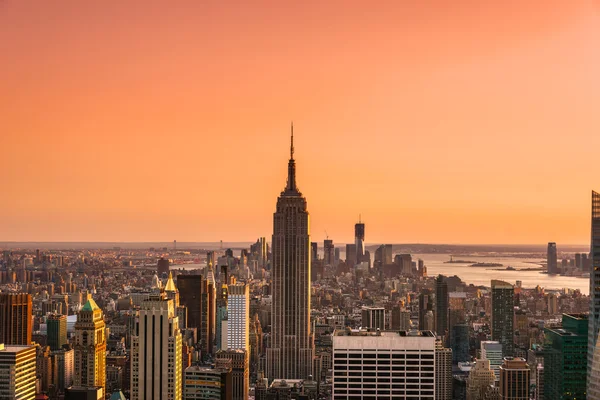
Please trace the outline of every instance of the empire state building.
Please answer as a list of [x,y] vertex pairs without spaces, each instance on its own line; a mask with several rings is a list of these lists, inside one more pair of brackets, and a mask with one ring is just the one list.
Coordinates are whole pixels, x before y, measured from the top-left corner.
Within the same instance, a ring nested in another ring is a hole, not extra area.
[[267,349],[267,376],[268,380],[279,379],[306,379],[312,374],[313,342],[310,327],[311,282],[310,273],[310,254],[309,215],[306,201],[296,184],[292,124],[290,155],[286,188],[278,197],[274,219],[272,242],[272,304],[271,327],[271,347]]

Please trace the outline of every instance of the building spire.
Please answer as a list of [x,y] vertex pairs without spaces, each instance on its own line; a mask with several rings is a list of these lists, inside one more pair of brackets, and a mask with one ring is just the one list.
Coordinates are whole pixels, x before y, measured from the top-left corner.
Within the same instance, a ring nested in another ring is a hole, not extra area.
[[293,131],[293,120],[291,123],[291,138],[290,155],[290,159],[293,160],[294,148],[293,142],[294,138]]
[[298,189],[296,185],[295,166],[295,161],[293,155],[294,155],[293,134],[293,121],[291,124],[291,131],[290,154],[290,159],[288,163],[288,172],[287,183],[286,188],[284,192],[290,195],[298,195],[299,193]]

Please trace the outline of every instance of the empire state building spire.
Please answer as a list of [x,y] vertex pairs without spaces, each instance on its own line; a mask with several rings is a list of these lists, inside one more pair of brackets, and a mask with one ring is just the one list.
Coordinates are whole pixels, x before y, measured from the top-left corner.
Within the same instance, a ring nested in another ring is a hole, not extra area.
[[293,133],[293,121],[291,127],[291,136],[290,155],[290,159],[288,163],[288,175],[286,188],[282,195],[289,196],[302,196],[298,189],[296,182],[294,152],[294,146],[293,142],[294,138]]

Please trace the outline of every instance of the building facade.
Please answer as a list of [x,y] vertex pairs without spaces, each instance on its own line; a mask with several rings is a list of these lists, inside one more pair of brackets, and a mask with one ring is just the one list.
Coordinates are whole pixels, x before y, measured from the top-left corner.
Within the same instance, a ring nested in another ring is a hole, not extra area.
[[452,400],[453,381],[452,366],[453,365],[452,358],[452,349],[444,347],[444,346],[441,340],[436,340],[435,357],[435,400]]
[[547,248],[547,272],[552,275],[558,273],[557,251],[557,247],[555,242],[549,242]]
[[586,399],[587,350],[588,316],[584,314],[562,314],[562,326],[557,328],[545,328],[545,334],[546,342],[544,346],[544,394],[546,399]]
[[505,357],[502,365],[500,368],[500,379],[499,390],[501,400],[529,400],[530,376],[530,370],[524,358],[516,357]]
[[407,398],[435,400],[435,359],[436,339],[434,334],[428,331],[373,332],[361,331],[339,330],[333,334],[333,384],[332,399],[356,399],[371,398],[384,399]]
[[240,349],[229,349],[216,352],[216,368],[223,368],[231,370],[231,396],[232,400],[247,400],[249,393],[249,354],[246,350]]
[[190,366],[185,371],[185,375],[183,391],[183,398],[186,400],[232,400],[231,373],[232,369],[196,366]]
[[179,330],[178,318],[176,315],[173,300],[166,298],[165,294],[154,295],[143,302],[137,317],[135,328],[131,341],[131,400],[182,400],[182,336]]
[[385,309],[382,307],[362,307],[361,311],[362,323],[361,321],[362,328],[371,329],[375,330],[378,329],[382,331],[385,330]]
[[67,317],[64,315],[54,314],[50,314],[47,319],[47,330],[48,346],[54,351],[61,349],[63,345],[67,344]]
[[30,345],[32,332],[32,299],[30,294],[0,293],[0,343],[7,345]]
[[36,391],[36,346],[28,345],[7,345],[0,343],[0,399],[8,399],[31,400],[35,399]]
[[227,344],[226,349],[243,349],[250,353],[249,342],[250,304],[249,286],[244,284],[229,285],[228,304]]
[[497,341],[502,344],[503,356],[512,356],[514,351],[514,288],[511,284],[498,280],[492,280],[491,285],[492,296],[491,300],[492,304],[492,340]]
[[592,191],[592,196],[591,219],[591,247],[590,251],[591,259],[590,284],[590,306],[588,336],[587,363],[587,396],[588,400],[600,400],[600,345],[599,341],[600,319],[600,193]]
[[293,157],[293,127],[292,136],[287,185],[278,198],[274,218],[272,244],[272,302],[271,325],[271,346],[267,350],[267,378],[271,380],[276,379],[305,379],[312,375],[312,366],[314,353],[310,320],[311,290],[309,216],[306,200],[296,185],[295,168],[295,161]]
[[74,385],[80,387],[100,387],[104,389],[106,384],[106,338],[104,317],[102,311],[91,297],[90,297],[79,313],[75,325],[75,340],[74,353],[75,357],[74,374]]

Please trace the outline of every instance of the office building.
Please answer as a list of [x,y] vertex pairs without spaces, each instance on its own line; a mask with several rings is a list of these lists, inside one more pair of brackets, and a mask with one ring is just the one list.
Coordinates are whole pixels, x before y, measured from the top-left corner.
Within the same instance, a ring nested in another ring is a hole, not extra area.
[[169,260],[162,257],[157,261],[157,274],[160,276],[165,276],[169,274],[170,268],[170,262]]
[[547,248],[547,270],[548,274],[552,275],[558,273],[557,248],[555,242],[549,242]]
[[219,350],[216,354],[216,366],[219,368],[231,369],[231,388],[232,400],[247,400],[249,392],[249,355],[248,351],[240,349]]
[[52,314],[47,317],[47,333],[48,343],[47,343],[51,350],[55,351],[61,349],[63,345],[67,344],[67,317],[64,315]]
[[74,386],[66,389],[64,400],[105,400],[105,390],[101,387],[88,387]]
[[0,293],[0,343],[7,345],[30,345],[32,332],[32,299],[30,294]]
[[278,199],[274,219],[272,246],[272,272],[271,347],[267,349],[267,379],[305,379],[312,375],[313,343],[311,332],[310,315],[311,297],[309,216],[306,200],[296,185],[295,161],[293,157],[293,127],[286,189],[282,191]]
[[74,352],[74,348],[66,347],[62,349],[52,352],[52,356],[55,360],[55,364],[57,368],[55,376],[56,380],[55,384],[58,391],[63,391],[67,388],[73,385],[74,371],[74,363],[75,359]]
[[492,297],[491,295],[492,309],[492,313],[491,317],[492,325],[492,340],[497,341],[502,344],[503,356],[512,356],[514,349],[514,331],[513,327],[514,323],[514,288],[511,284],[498,280],[492,280],[491,285]]
[[348,267],[351,268],[355,266],[356,265],[356,261],[357,253],[356,244],[346,244],[346,259],[345,261]]
[[449,308],[449,304],[448,285],[444,276],[440,275],[435,279],[435,288],[436,294],[435,299],[436,309],[435,315],[436,319],[435,330],[438,336],[446,337],[449,330],[448,322]]
[[374,266],[379,268],[383,266],[392,264],[393,259],[392,258],[392,244],[382,244],[376,249],[374,257]]
[[524,358],[514,357],[505,357],[500,368],[500,382],[499,386],[500,398],[502,400],[529,400],[530,376],[530,370]]
[[333,240],[326,239],[325,241],[324,239],[324,265],[329,266],[327,265],[331,266],[335,264],[335,248],[333,242]]
[[227,326],[228,312],[228,298],[229,294],[228,285],[228,274],[227,266],[221,266],[221,289],[218,294],[216,308],[216,324],[215,329],[216,335],[215,342],[217,351],[223,349],[227,349],[227,331],[223,329]]
[[562,326],[545,329],[546,342],[544,346],[544,394],[546,399],[584,399],[586,395],[587,352],[588,314],[562,314]]
[[466,390],[466,400],[484,400],[489,388],[495,384],[496,376],[493,370],[491,369],[489,360],[476,360],[475,364],[470,371],[467,381]]
[[391,330],[411,330],[411,312],[401,308],[400,305],[397,305],[392,308],[391,315]]
[[143,302],[137,316],[134,330],[131,340],[131,400],[182,400],[182,340],[173,300],[166,298],[165,294],[154,295]]
[[229,287],[228,303],[227,343],[225,349],[243,349],[250,353],[249,340],[250,304],[249,286],[244,284],[237,284]]
[[498,380],[500,376],[500,371],[499,369],[502,364],[503,360],[503,345],[496,341],[482,341],[480,344],[481,360],[489,360],[490,367],[494,372],[496,376],[496,380]]
[[36,391],[36,346],[28,345],[7,345],[0,343],[0,399],[10,399],[31,400],[35,399]]
[[435,399],[435,356],[436,342],[435,335],[429,331],[371,332],[364,331],[336,330],[333,336],[333,384],[332,399],[360,399],[364,398],[393,399],[400,398]]
[[359,222],[355,224],[355,237],[356,259],[355,261],[357,265],[364,261],[363,260],[365,255],[365,243],[364,245],[365,237],[365,224],[361,222],[359,217]]
[[186,368],[183,391],[183,399],[188,400],[232,400],[232,380],[230,368],[222,368],[206,367],[194,365]]
[[469,325],[465,324],[457,324],[452,327],[451,336],[451,345],[454,363],[465,362],[470,361],[469,346]]
[[382,307],[368,307],[362,307],[361,313],[362,315],[362,328],[375,330],[378,329],[382,331],[385,330],[385,309]]
[[423,289],[418,298],[419,311],[419,315],[418,322],[420,330],[425,330],[426,320],[427,313],[432,311],[434,307],[433,295],[429,289]]
[[435,400],[452,400],[453,379],[452,368],[452,349],[444,347],[444,346],[441,340],[436,340],[435,355]]
[[202,309],[201,292],[203,277],[200,275],[177,275],[177,280],[176,284],[179,292],[179,303],[187,308],[187,316],[188,320],[187,327],[192,328],[196,328],[199,336],[201,331],[201,319],[202,321],[201,313]]
[[587,387],[587,400],[600,400],[600,345],[599,341],[600,319],[600,193],[592,191],[592,198],[591,223],[591,238],[590,261],[591,266],[590,275],[590,306],[588,336]]
[[75,340],[74,353],[75,357],[74,374],[74,385],[80,387],[98,387],[105,388],[106,380],[106,345],[105,324],[102,310],[98,306],[92,298],[90,297],[79,313],[75,325]]

